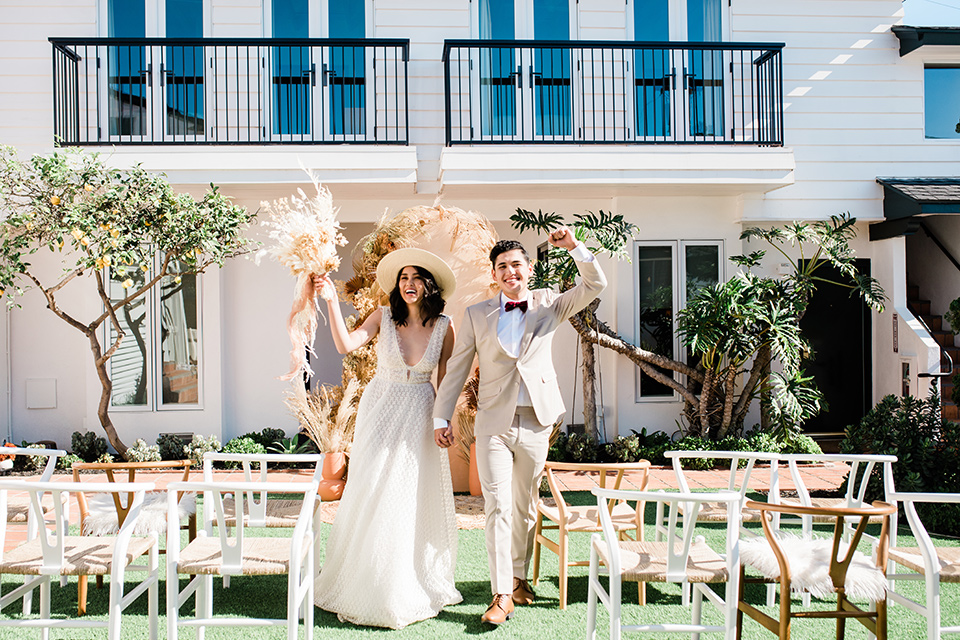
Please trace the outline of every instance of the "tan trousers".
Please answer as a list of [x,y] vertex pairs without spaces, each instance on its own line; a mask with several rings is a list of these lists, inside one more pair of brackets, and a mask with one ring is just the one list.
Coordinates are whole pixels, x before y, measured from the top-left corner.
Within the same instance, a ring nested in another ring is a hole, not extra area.
[[476,442],[478,472],[484,498],[486,519],[485,533],[492,590],[493,594],[508,594],[513,592],[513,576],[526,579],[534,541],[537,502],[539,498],[538,480],[543,470],[549,446],[551,427],[540,425],[531,407],[519,407],[509,430],[503,434],[491,436],[478,436]]

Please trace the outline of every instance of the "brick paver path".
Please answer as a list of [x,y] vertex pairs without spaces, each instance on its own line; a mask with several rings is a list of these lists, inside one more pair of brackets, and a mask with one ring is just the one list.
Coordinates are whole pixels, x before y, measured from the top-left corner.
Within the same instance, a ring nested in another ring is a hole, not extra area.
[[[804,482],[808,490],[832,490],[841,486],[848,470],[847,465],[826,463],[800,467]],[[726,488],[729,478],[729,470],[711,470],[707,471],[686,471],[685,476],[691,489],[715,489]],[[580,472],[562,472],[557,474],[564,490],[577,491],[587,491],[597,485],[596,475]],[[677,484],[672,467],[657,466],[651,468],[648,490],[677,489]],[[163,490],[168,483],[182,479],[182,472],[142,471],[136,474],[140,481],[153,482],[158,490]],[[311,469],[291,469],[269,473],[272,482],[305,482],[313,474]],[[765,491],[769,490],[769,467],[758,465],[751,474],[750,490]],[[8,524],[4,549],[9,550],[25,539],[26,525]],[[781,491],[793,491],[794,487],[788,471],[781,467],[779,478]],[[242,471],[214,471],[215,478],[219,480],[242,480]],[[626,489],[637,489],[639,480],[638,474],[627,474],[622,485]],[[107,482],[106,474],[84,474],[81,482]],[[72,525],[76,523],[80,513],[73,498],[70,511]],[[71,474],[58,474],[53,477],[53,481],[72,482]],[[201,474],[198,470],[193,476],[200,480]],[[738,471],[737,477],[738,483],[744,472]]]

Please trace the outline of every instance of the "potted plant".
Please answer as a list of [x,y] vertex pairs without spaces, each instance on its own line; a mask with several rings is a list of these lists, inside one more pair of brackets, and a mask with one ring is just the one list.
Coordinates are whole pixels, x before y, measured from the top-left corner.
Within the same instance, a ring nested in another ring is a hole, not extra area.
[[286,404],[299,421],[303,431],[314,443],[319,451],[325,454],[322,471],[323,477],[319,492],[322,500],[338,500],[342,494],[347,466],[347,458],[352,444],[355,425],[356,410],[360,395],[360,383],[355,379],[350,379],[343,388],[321,385],[309,393],[299,385],[295,385],[287,395]]

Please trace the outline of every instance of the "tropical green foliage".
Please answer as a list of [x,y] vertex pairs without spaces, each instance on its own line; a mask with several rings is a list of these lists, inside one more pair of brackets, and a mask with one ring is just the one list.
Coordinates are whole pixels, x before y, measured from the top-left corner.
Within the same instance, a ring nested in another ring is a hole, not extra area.
[[960,334],[960,298],[957,298],[950,303],[948,309],[943,317],[949,323],[954,334]]
[[[253,247],[243,234],[254,216],[234,205],[214,187],[199,199],[175,191],[163,176],[136,167],[124,170],[107,166],[100,156],[75,149],[21,160],[12,147],[0,147],[0,206],[6,215],[0,223],[0,294],[13,306],[27,286],[40,290],[50,310],[87,338],[102,387],[98,415],[109,442],[122,454],[127,450],[109,418],[112,385],[106,364],[119,347],[126,334],[117,316],[120,310],[168,278],[177,283],[183,274],[199,273],[211,265],[222,265],[227,258],[247,252]],[[57,293],[74,281],[90,285],[104,306],[94,317],[83,319],[58,306]],[[48,280],[49,270],[34,265],[35,255],[42,251],[49,256],[40,263],[59,262],[62,271]],[[103,323],[111,323],[116,340],[104,350],[101,339]],[[111,279],[126,295],[118,300],[108,295]]]
[[[569,435],[560,433],[553,443],[548,453],[548,460],[563,462],[600,462],[624,463],[645,460],[658,465],[670,464],[664,454],[668,451],[758,451],[780,453],[822,453],[820,447],[808,436],[797,436],[788,444],[768,433],[755,430],[745,437],[728,437],[717,441],[696,436],[686,436],[675,441],[662,431],[649,434],[644,429],[639,432],[635,431],[626,436],[619,436],[611,442],[601,445],[591,436],[580,433]],[[685,466],[692,469],[712,469],[718,462],[712,458],[696,458],[685,461]]]
[[[960,424],[942,420],[939,395],[933,392],[925,399],[887,395],[857,424],[846,427],[846,438],[841,444],[841,451],[848,453],[892,454],[898,456],[898,462],[892,466],[896,490],[908,492],[941,492],[960,493]],[[960,505],[917,503],[918,514],[929,529],[945,534],[960,535]],[[881,471],[875,468],[868,489],[868,500],[883,499],[884,494]]]
[[[258,455],[266,453],[266,450],[262,444],[247,436],[241,436],[232,439],[225,444],[221,451],[222,453],[237,454],[253,454]],[[223,461],[224,468],[239,468],[242,463],[233,461]]]
[[[759,275],[753,271],[765,256],[764,250],[730,258],[741,270],[727,282],[698,288],[677,316],[679,333],[692,356],[689,362],[680,361],[631,343],[594,316],[595,305],[570,320],[582,339],[625,355],[646,375],[676,392],[684,400],[682,433],[716,441],[741,432],[753,399],[764,398],[763,409],[770,427],[781,441],[788,443],[798,435],[802,422],[819,412],[822,398],[811,377],[804,374],[803,363],[812,353],[800,329],[800,322],[818,283],[829,282],[850,288],[877,310],[883,309],[884,293],[876,280],[857,272],[850,240],[856,236],[855,219],[844,214],[825,221],[792,223],[781,227],[746,229],[740,239],[764,241],[796,265],[793,272],[778,278]],[[637,229],[618,216],[601,213],[576,216],[575,232],[593,251],[625,258],[628,242]],[[566,252],[551,251],[537,266],[530,286],[572,286],[575,268]],[[561,216],[519,210],[511,219],[518,231],[534,230],[544,235],[563,222]],[[821,275],[825,264],[835,267],[843,277],[842,283],[828,280]],[[799,263],[787,250],[799,255]]]

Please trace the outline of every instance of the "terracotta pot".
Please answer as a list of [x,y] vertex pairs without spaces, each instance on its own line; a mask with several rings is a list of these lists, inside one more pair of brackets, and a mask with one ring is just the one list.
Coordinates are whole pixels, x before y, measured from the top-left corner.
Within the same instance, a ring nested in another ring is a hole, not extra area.
[[477,465],[476,444],[472,443],[470,447],[469,483],[469,490],[471,495],[475,496],[482,495],[482,490]]
[[323,478],[327,480],[342,480],[346,470],[346,454],[343,452],[337,452],[333,453],[326,453],[322,465],[321,473]]
[[346,471],[346,454],[342,452],[326,453],[321,468],[321,474],[323,478],[319,484],[318,493],[323,501],[329,501],[338,500],[341,498],[345,484],[344,476]]

